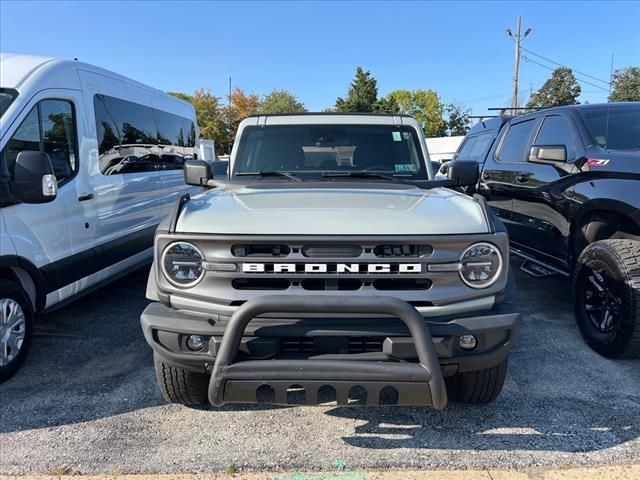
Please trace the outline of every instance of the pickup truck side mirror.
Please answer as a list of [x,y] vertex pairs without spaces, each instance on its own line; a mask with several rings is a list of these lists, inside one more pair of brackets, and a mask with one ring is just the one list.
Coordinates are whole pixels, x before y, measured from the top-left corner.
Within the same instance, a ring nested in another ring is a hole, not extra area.
[[39,151],[23,151],[17,154],[14,171],[13,192],[16,199],[28,204],[37,204],[48,203],[52,201],[56,198],[58,190],[57,182],[51,162],[47,153]]
[[473,161],[454,160],[447,163],[448,167],[447,172],[448,178],[453,181],[459,186],[472,186],[477,184],[479,179],[479,163]]
[[530,148],[529,161],[532,162],[550,163],[563,162],[567,162],[567,147],[564,145],[535,145]]
[[184,178],[186,184],[196,186],[207,186],[208,181],[214,178],[210,164],[203,160],[192,160],[194,159],[185,161],[184,166]]

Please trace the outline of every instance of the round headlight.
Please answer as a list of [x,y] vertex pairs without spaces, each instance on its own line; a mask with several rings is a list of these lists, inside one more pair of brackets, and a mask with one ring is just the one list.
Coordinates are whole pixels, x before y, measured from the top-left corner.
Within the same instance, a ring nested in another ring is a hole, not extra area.
[[502,269],[503,262],[501,254],[497,247],[488,243],[476,243],[465,250],[460,259],[461,266],[460,273],[461,278],[465,284],[473,288],[485,288],[494,284],[498,279]]
[[181,287],[190,287],[196,284],[202,277],[204,273],[203,263],[204,257],[200,251],[192,244],[185,242],[176,242],[169,245],[164,251],[162,258],[162,266],[164,274],[169,281],[176,286]]

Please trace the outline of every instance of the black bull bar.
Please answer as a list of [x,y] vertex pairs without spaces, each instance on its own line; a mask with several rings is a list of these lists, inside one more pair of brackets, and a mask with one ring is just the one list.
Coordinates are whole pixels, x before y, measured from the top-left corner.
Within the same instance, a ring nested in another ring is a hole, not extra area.
[[[318,392],[322,387],[329,386],[335,389],[337,405],[347,405],[351,387],[361,387],[367,391],[367,405],[380,405],[380,394],[385,387],[394,387],[398,394],[397,405],[428,405],[440,410],[447,405],[446,388],[430,332],[425,320],[415,308],[405,301],[390,297],[305,296],[299,297],[273,295],[259,297],[246,302],[232,316],[225,331],[213,368],[208,393],[209,400],[213,405],[220,406],[229,403],[257,403],[257,389],[266,385],[272,388],[275,394],[275,403],[287,404],[287,390],[293,386],[301,386],[305,391],[305,404],[318,405]],[[268,313],[359,314],[371,314],[397,317],[406,324],[414,341],[419,363],[355,360],[287,360],[251,360],[234,363],[245,329],[253,318]]]

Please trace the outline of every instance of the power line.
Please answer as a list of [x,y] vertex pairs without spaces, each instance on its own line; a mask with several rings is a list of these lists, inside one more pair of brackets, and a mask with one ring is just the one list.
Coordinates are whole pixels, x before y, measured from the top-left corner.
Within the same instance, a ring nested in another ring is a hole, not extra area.
[[[553,71],[556,69],[555,68],[545,65],[530,58],[523,54],[523,58],[525,61],[533,63],[549,70]],[[605,91],[608,91],[609,89],[593,83],[588,82],[588,81],[577,78],[577,80],[581,83],[583,83],[594,87]]]
[[[522,50],[534,56],[561,67],[566,67],[568,66],[554,61],[548,58],[531,51],[523,47],[521,47]],[[575,73],[588,78],[604,83],[608,85],[611,83],[601,79],[579,71],[571,67],[568,67]]]

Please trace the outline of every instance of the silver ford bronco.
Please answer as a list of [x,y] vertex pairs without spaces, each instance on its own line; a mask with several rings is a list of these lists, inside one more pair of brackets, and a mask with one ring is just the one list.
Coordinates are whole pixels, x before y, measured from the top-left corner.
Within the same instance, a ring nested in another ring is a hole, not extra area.
[[153,349],[157,380],[166,400],[187,405],[264,402],[317,404],[422,405],[443,409],[449,399],[481,404],[494,400],[502,389],[507,369],[507,357],[519,331],[519,318],[513,304],[514,288],[509,267],[509,250],[506,230],[480,197],[471,198],[448,188],[474,184],[479,180],[476,162],[452,161],[447,178],[435,181],[421,125],[411,116],[345,114],[300,114],[249,117],[240,124],[230,161],[228,179],[214,179],[208,162],[193,160],[185,162],[186,183],[205,187],[203,194],[182,197],[155,235],[154,265],[148,280],[147,297],[153,301],[140,316],[145,337]]

